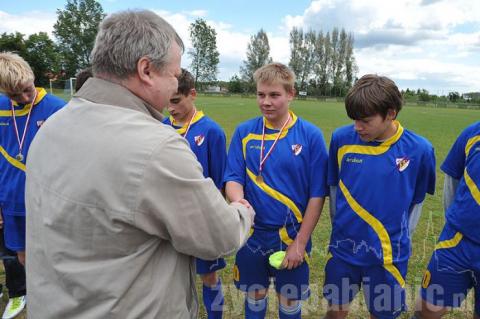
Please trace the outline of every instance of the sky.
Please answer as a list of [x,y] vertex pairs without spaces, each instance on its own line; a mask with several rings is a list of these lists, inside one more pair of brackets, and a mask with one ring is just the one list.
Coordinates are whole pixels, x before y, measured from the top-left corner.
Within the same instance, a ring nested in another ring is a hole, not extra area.
[[[251,36],[264,29],[269,37],[272,60],[288,64],[290,54],[289,33],[293,27],[326,32],[338,27],[354,34],[355,55],[359,77],[370,72],[392,78],[401,89],[426,89],[433,94],[445,95],[452,91],[463,93],[480,91],[480,0],[288,0],[246,0],[226,1],[160,0],[154,1],[100,0],[106,14],[121,10],[139,8],[153,10],[173,25],[185,43],[187,48],[191,47],[188,30],[189,24],[201,17],[217,31],[217,45],[220,55],[218,79],[227,81],[238,72],[246,56],[246,50]],[[0,0],[0,33],[18,31],[27,35],[41,31],[48,32],[53,39],[53,26],[57,18],[56,11],[65,7],[66,0],[41,1],[23,0],[18,1]],[[190,60],[186,52],[182,58],[182,66],[188,68]]]

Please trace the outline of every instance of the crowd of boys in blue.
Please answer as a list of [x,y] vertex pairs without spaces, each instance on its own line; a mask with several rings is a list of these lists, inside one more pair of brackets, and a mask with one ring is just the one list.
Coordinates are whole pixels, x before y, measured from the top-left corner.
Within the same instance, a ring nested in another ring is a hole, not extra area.
[[[401,94],[393,81],[383,76],[365,75],[358,80],[346,96],[345,105],[348,116],[354,123],[333,131],[328,152],[321,130],[295,114],[289,107],[295,95],[295,74],[281,63],[271,63],[255,71],[254,77],[257,87],[257,102],[262,116],[241,123],[234,132],[227,155],[225,135],[220,126],[195,107],[196,90],[192,75],[184,69],[179,77],[178,93],[171,97],[168,109],[170,116],[162,121],[178,131],[187,141],[202,166],[204,176],[211,179],[230,201],[247,201],[256,211],[255,222],[247,242],[237,253],[233,267],[233,279],[236,287],[245,294],[245,319],[265,318],[268,304],[268,290],[272,280],[278,297],[278,318],[301,318],[301,304],[310,295],[309,280],[312,247],[311,236],[323,209],[325,198],[329,195],[332,230],[325,269],[324,296],[329,303],[325,318],[346,318],[349,306],[362,287],[371,319],[397,318],[406,309],[405,290],[408,261],[411,253],[411,237],[419,217],[426,194],[433,194],[435,189],[435,162],[434,149],[428,140],[405,128],[397,119],[403,103]],[[441,166],[445,174],[444,201],[446,222],[425,273],[414,317],[425,319],[441,318],[451,307],[459,307],[470,289],[475,289],[475,319],[480,319],[480,173],[480,121],[461,132]],[[1,53],[0,62],[11,66],[10,74],[3,70],[0,88],[6,95],[0,97],[0,200],[5,246],[12,257],[4,259],[8,282],[12,280],[7,263],[15,260],[15,274],[25,261],[25,166],[29,145],[45,120],[66,103],[34,85],[33,73],[23,59],[11,53]],[[209,319],[222,318],[224,301],[221,282],[217,272],[227,266],[224,259],[209,261],[197,259],[197,272],[203,280],[203,300]],[[285,251],[281,267],[273,267],[268,258],[277,251]],[[26,296],[24,269],[23,274],[23,290],[19,293],[10,290],[10,298]]]

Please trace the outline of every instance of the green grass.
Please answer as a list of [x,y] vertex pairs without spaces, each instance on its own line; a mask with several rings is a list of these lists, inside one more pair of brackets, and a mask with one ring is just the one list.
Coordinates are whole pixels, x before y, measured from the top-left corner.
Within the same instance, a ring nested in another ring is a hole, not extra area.
[[[442,204],[443,174],[439,168],[452,144],[458,135],[465,127],[474,122],[480,117],[480,110],[441,108],[434,108],[406,105],[400,114],[399,119],[403,126],[429,139],[434,146],[437,160],[437,176],[436,193],[432,196],[428,195],[424,203],[422,216],[413,239],[413,252],[409,265],[409,270],[407,278],[407,297],[410,311],[400,317],[404,319],[410,318],[424,272],[430,258],[434,246],[444,222],[444,216]],[[326,203],[322,216],[313,235],[313,249],[310,280],[312,291],[312,296],[303,306],[303,318],[320,318],[326,313],[326,303],[322,296],[322,289],[326,251],[328,245],[331,228],[328,210],[328,203]],[[229,97],[215,97],[199,96],[196,103],[198,108],[202,110],[223,127],[229,141],[236,126],[244,121],[260,114],[254,98]],[[311,100],[302,100],[292,102],[291,108],[297,115],[313,123],[322,129],[328,146],[333,129],[352,122],[346,115],[343,103],[335,102],[323,102]],[[225,318],[243,318],[243,297],[234,287],[232,283],[232,268],[235,257],[227,257],[227,267],[221,272],[226,294]],[[357,296],[349,318],[368,318],[368,313],[361,296]],[[471,318],[473,303],[471,294],[462,308],[444,318]],[[267,318],[278,318],[275,296],[271,294]],[[201,318],[206,318],[205,311],[201,310]],[[197,281],[198,288],[201,292],[201,282]]]

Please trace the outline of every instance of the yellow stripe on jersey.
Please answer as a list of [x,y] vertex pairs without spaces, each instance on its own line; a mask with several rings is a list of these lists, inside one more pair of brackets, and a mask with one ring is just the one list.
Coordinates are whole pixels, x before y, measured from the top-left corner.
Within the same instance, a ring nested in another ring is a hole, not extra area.
[[[244,158],[245,160],[246,158],[246,147],[248,142],[252,140],[262,140],[262,134],[257,134],[249,133],[247,136],[242,139],[242,147]],[[288,133],[289,128],[291,128],[296,122],[298,118],[292,111],[289,111],[290,115],[292,119],[291,123],[287,126],[280,136],[278,140],[285,138],[285,137]],[[271,134],[265,134],[265,140],[274,140],[278,137],[277,136],[278,133],[275,133]],[[273,129],[266,119],[266,127],[270,129]]]
[[[279,231],[279,235],[283,243],[284,242],[288,246],[293,243],[294,240],[290,237],[287,231],[286,227],[282,227]],[[310,267],[310,258],[306,251],[304,255],[304,258],[305,260]]]
[[467,171],[467,169],[465,169],[464,174],[464,178],[467,186],[472,196],[475,200],[478,205],[480,205],[480,192],[476,184],[470,176]]
[[349,205],[354,212],[369,225],[373,228],[380,240],[383,253],[383,258],[384,268],[391,273],[403,288],[405,285],[405,281],[397,268],[393,264],[393,255],[390,237],[383,224],[370,213],[363,208],[352,196],[344,184],[342,180],[340,180],[339,183],[340,188]]
[[[198,111],[195,115],[195,116],[191,122],[190,126],[197,122],[202,118],[205,116],[203,111]],[[180,128],[176,129],[177,132],[181,135],[182,135],[186,132],[188,125],[188,123],[186,123]],[[169,117],[171,125],[177,126],[176,123],[176,122],[172,116]]]
[[25,172],[26,170],[26,165],[21,162],[10,156],[5,149],[1,146],[0,147],[0,152],[10,164],[19,169]]
[[258,182],[256,179],[256,175],[251,172],[247,167],[246,169],[247,174],[254,184],[255,184],[263,191],[268,195],[273,198],[277,200],[289,208],[294,214],[296,218],[298,223],[302,223],[303,217],[300,211],[293,201],[289,198],[283,194],[267,185],[265,182]]
[[435,247],[435,250],[439,249],[443,249],[452,248],[458,245],[462,239],[463,238],[463,234],[459,232],[458,231],[452,239],[451,239],[438,242]]
[[348,153],[364,154],[369,155],[380,155],[388,151],[393,144],[399,140],[403,133],[404,129],[398,121],[393,122],[397,125],[397,130],[395,134],[377,146],[359,145],[345,145],[339,148],[337,152],[338,168],[341,169],[341,165],[343,157]]
[[[37,96],[34,102],[34,105],[36,105],[45,97],[47,93],[45,89],[43,88],[36,88],[37,92]],[[15,110],[15,116],[22,116],[27,115],[32,106],[31,102],[30,104],[26,104],[23,109],[17,110]],[[12,114],[11,110],[0,110],[0,117],[8,117],[12,116]],[[13,105],[16,106],[19,104],[13,101]]]
[[467,158],[472,147],[475,143],[480,142],[480,134],[469,139],[467,142],[465,152]]

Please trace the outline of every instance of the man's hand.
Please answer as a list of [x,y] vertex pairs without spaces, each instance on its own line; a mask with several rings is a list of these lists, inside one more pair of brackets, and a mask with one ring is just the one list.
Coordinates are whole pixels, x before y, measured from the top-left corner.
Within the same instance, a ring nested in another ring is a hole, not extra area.
[[253,208],[247,200],[243,198],[231,203],[233,205],[241,205],[247,208],[248,210],[249,215],[252,226],[254,224],[255,210],[254,212]]
[[300,241],[296,239],[287,247],[286,254],[282,264],[283,268],[290,270],[299,266],[304,262],[306,244],[300,243]]

